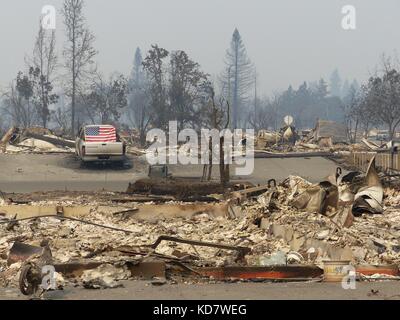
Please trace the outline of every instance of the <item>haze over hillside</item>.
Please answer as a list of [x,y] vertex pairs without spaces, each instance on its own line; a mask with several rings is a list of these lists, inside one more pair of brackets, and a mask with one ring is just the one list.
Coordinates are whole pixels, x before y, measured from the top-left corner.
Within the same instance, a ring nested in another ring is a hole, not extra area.
[[[205,0],[201,1],[159,0],[143,1],[109,0],[86,0],[85,14],[89,25],[96,38],[95,46],[99,53],[96,59],[105,73],[119,72],[126,75],[130,72],[136,46],[146,52],[154,42],[169,50],[185,50],[208,73],[215,76],[222,71],[224,56],[235,27],[239,29],[250,58],[257,68],[260,94],[270,94],[276,90],[286,89],[291,84],[297,88],[304,80],[313,81],[323,77],[327,80],[334,69],[338,68],[343,78],[365,80],[383,52],[392,53],[399,47],[398,31],[400,27],[399,16],[400,3],[395,0],[376,1],[370,0],[355,0],[350,3],[357,9],[357,30],[344,31],[341,26],[342,8],[348,2],[340,0],[321,1],[317,0],[301,1],[280,0],[221,1]],[[2,41],[0,68],[0,86],[4,87],[14,78],[23,64],[25,55],[31,54],[39,16],[43,5],[53,5],[60,11],[62,0],[3,0],[0,15],[0,34]],[[57,48],[61,52],[64,39],[62,17],[58,13],[57,28]]]

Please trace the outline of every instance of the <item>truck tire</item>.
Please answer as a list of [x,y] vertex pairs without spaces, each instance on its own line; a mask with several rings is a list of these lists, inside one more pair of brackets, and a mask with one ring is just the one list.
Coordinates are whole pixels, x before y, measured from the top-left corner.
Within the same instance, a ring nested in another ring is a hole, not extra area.
[[83,160],[81,160],[81,168],[87,168],[87,164],[89,164]]
[[116,167],[121,168],[123,168],[125,166],[125,162],[126,161],[123,160],[115,162]]

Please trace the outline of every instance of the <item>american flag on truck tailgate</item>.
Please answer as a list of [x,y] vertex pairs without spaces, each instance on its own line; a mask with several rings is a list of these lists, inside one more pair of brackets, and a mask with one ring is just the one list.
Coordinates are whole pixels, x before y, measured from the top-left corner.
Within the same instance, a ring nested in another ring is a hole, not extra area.
[[88,142],[100,142],[98,143],[107,142],[116,142],[117,139],[116,134],[116,130],[114,127],[110,126],[92,126],[94,127],[90,127],[86,128],[85,134],[86,138],[85,141]]

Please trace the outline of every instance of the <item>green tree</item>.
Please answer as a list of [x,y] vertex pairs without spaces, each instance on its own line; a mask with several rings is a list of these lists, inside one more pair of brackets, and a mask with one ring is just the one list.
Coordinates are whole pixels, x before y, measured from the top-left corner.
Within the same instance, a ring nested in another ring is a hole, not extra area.
[[40,21],[39,30],[36,39],[33,54],[32,64],[30,72],[36,74],[36,83],[34,96],[35,104],[38,113],[41,119],[42,125],[45,129],[50,118],[50,113],[49,106],[58,102],[58,95],[52,93],[53,89],[54,74],[57,66],[56,41],[55,30],[45,30]]
[[153,114],[153,123],[156,128],[164,128],[167,124],[171,116],[168,111],[167,97],[166,70],[165,59],[169,56],[169,52],[157,45],[152,45],[152,47],[145,58],[143,64],[145,70],[148,76],[150,86],[149,95],[151,110]]
[[397,128],[400,123],[400,73],[390,65],[385,65],[385,72],[380,76],[371,77],[368,82],[367,87],[367,95],[366,99],[367,107],[366,111],[372,118],[376,119],[387,127],[389,131],[389,137],[391,141],[393,139]]
[[121,75],[115,77],[111,77],[108,81],[104,80],[101,75],[98,75],[97,79],[92,83],[90,92],[84,96],[84,101],[92,110],[94,114],[98,116],[102,124],[111,124],[112,121],[117,121],[120,119],[122,110],[127,107],[127,80]]
[[208,75],[200,70],[200,65],[189,58],[189,56],[183,51],[176,51],[171,54],[170,67],[169,101],[173,117],[178,123],[178,130],[182,130],[187,123],[194,125],[198,123],[200,107],[199,108],[199,103],[201,96],[201,86],[207,79]]

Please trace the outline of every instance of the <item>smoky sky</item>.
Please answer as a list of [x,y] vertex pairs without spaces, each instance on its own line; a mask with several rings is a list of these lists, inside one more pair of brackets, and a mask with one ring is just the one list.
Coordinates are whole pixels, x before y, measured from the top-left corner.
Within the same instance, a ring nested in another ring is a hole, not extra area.
[[[304,80],[313,81],[323,77],[327,80],[334,69],[338,68],[342,78],[355,79],[361,82],[367,79],[376,67],[382,53],[396,54],[400,45],[400,2],[396,0],[325,0],[141,0],[86,0],[85,13],[88,25],[96,37],[95,45],[99,53],[96,59],[100,70],[106,75],[115,71],[128,75],[131,69],[135,50],[139,46],[144,53],[153,43],[170,50],[184,50],[201,65],[203,70],[215,77],[223,68],[224,56],[235,27],[239,29],[247,49],[248,55],[257,68],[260,92],[267,94],[286,88],[291,84],[296,87]],[[31,54],[42,6],[53,5],[60,11],[62,0],[1,0],[0,15],[0,85],[3,89],[25,66],[24,58]],[[352,5],[356,8],[357,30],[343,30],[341,23],[343,16],[341,10],[344,5]],[[62,18],[58,11],[57,18],[57,46],[60,56],[65,38]]]

